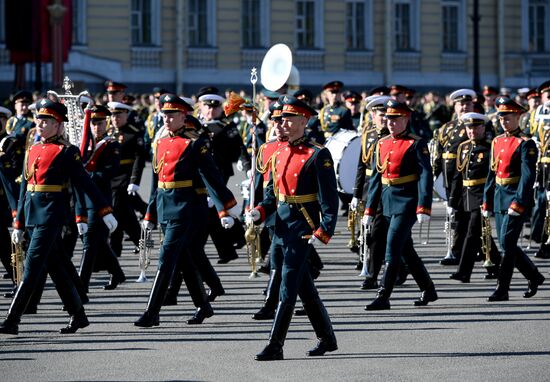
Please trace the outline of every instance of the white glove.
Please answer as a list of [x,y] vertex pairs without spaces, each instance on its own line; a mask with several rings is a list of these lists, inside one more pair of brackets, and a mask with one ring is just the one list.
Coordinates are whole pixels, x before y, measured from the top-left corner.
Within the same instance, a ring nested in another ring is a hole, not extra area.
[[239,218],[241,214],[241,210],[238,205],[235,205],[227,211],[232,218],[238,219]]
[[226,216],[221,218],[220,219],[220,220],[222,227],[226,229],[230,229],[234,224],[234,219],[230,216]]
[[245,223],[248,225],[250,225],[257,221],[261,218],[261,216],[260,212],[256,209],[253,209],[245,213]]
[[353,197],[350,203],[350,207],[353,211],[354,210],[357,208],[359,201],[359,199],[355,197]]
[[508,211],[508,215],[513,216],[520,216],[520,213],[519,213],[511,208],[509,208]]
[[127,190],[128,194],[131,195],[136,195],[136,194],[139,190],[139,185],[133,184],[129,184]]
[[311,244],[313,247],[317,249],[318,248],[325,244],[315,236],[313,234],[309,240],[308,239],[308,244]]
[[249,180],[252,175],[252,170],[247,170],[246,175],[246,176]]
[[533,185],[533,189],[537,189],[539,187],[540,183],[539,182],[535,182]]
[[364,215],[362,218],[362,224],[366,226],[369,226],[373,224],[374,218],[373,216],[369,215]]
[[154,228],[154,224],[151,222],[147,220],[143,220],[141,223],[142,229],[147,230],[153,230]]
[[208,196],[207,199],[208,208],[210,208],[214,207],[214,203],[212,199]]
[[447,205],[446,210],[448,216],[453,216],[456,212],[457,211],[453,208],[454,207],[448,206]]
[[490,211],[486,210],[483,210],[482,208],[482,216],[485,218],[489,218],[490,216]]
[[244,167],[242,161],[239,159],[236,164],[236,167],[238,171],[243,171],[244,169]]
[[12,243],[17,245],[22,243],[24,231],[23,230],[15,229],[14,229],[11,235],[11,239]]
[[417,222],[420,223],[425,223],[429,221],[430,219],[430,215],[419,213],[421,214],[417,214]]
[[550,191],[546,191],[546,195],[547,201],[550,201]]
[[103,220],[105,224],[108,228],[110,233],[114,232],[116,229],[118,225],[118,223],[112,213],[106,214],[108,215],[103,216]]
[[87,233],[88,229],[88,227],[87,223],[79,222],[80,223],[76,223],[79,235],[81,236]]

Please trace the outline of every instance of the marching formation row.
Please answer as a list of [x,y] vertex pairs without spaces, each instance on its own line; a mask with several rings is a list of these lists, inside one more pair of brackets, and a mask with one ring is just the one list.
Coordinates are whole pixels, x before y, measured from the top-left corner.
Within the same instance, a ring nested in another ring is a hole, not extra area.
[[[322,87],[325,105],[316,111],[311,93],[304,89],[287,95],[284,88],[275,93],[266,89],[250,100],[231,91],[224,99],[215,87],[203,87],[194,98],[181,97],[163,89],[155,89],[152,109],[143,120],[125,96],[125,85],[108,80],[106,106],[94,101],[90,96],[71,96],[69,83],[64,96],[53,92],[36,101],[24,90],[13,96],[14,116],[8,108],[0,108],[0,201],[7,216],[2,217],[0,259],[14,285],[13,299],[0,333],[17,334],[22,315],[35,313],[49,273],[71,319],[61,333],[72,333],[89,325],[84,308],[93,271],[107,270],[112,277],[104,289],[113,289],[127,280],[117,258],[122,254],[124,232],[134,244],[143,272],[149,263],[149,236],[159,226],[163,238],[155,277],[145,311],[133,324],[140,327],[159,326],[161,306],[176,304],[179,290],[184,281],[197,309],[187,324],[200,324],[215,313],[210,303],[226,292],[203,248],[211,236],[222,264],[238,258],[236,250],[246,245],[252,270],[270,273],[264,305],[252,318],[274,321],[268,344],[255,358],[259,360],[283,359],[283,347],[298,295],[304,307],[296,312],[307,315],[320,342],[307,355],[318,356],[338,349],[331,321],[313,282],[324,266],[315,249],[328,244],[335,231],[340,205],[348,218],[352,250],[358,250],[365,279],[362,288],[379,290],[366,310],[389,310],[392,291],[410,272],[422,293],[413,305],[424,306],[439,299],[434,284],[412,242],[411,231],[415,222],[429,226],[434,189],[447,203],[447,255],[440,263],[459,266],[450,278],[468,283],[476,260],[483,257],[488,279],[498,279],[497,287],[487,301],[506,301],[514,266],[529,280],[524,298],[533,297],[545,279],[517,243],[524,223],[531,221],[531,239],[542,244],[537,256],[548,258],[548,204],[550,149],[550,81],[516,99],[487,87],[482,95],[465,88],[449,94],[450,110],[430,92],[418,108],[412,90],[398,85],[373,89],[366,97],[349,90],[342,95],[343,83],[333,80]],[[227,186],[234,167],[248,174],[242,188],[242,209]],[[151,161],[154,180],[148,203],[139,198],[140,181],[146,161]],[[79,235],[84,243],[79,271],[71,260]],[[500,253],[491,236],[490,217],[494,213]],[[378,277],[383,267],[383,276],[379,286]],[[262,111],[255,106],[261,99]]]

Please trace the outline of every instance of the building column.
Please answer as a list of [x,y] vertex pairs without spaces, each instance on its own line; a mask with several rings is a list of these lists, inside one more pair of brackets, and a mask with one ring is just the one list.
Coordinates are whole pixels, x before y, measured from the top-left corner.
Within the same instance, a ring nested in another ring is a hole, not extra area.
[[392,18],[393,0],[389,0],[385,1],[386,7],[385,12],[386,12],[384,33],[385,31],[385,62],[384,81],[386,85],[390,85],[392,81],[393,61],[393,53],[392,48],[393,34],[392,24],[393,16]]

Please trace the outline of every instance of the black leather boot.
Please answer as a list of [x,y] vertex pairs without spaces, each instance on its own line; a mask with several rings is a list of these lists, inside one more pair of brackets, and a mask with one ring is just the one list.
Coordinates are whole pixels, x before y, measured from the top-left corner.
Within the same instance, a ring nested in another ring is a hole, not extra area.
[[262,351],[255,356],[255,360],[260,361],[265,361],[280,360],[284,359],[283,348],[284,343],[293,313],[294,304],[279,303],[271,331],[269,343]]
[[163,306],[172,306],[177,305],[177,299],[183,280],[183,276],[182,272],[176,269],[173,274],[171,279],[170,284],[163,302]]
[[0,326],[0,333],[18,335],[18,326],[20,322],[21,317],[30,299],[32,294],[32,290],[27,285],[24,280],[19,286],[12,301],[9,309],[7,317],[4,321]]
[[159,312],[170,280],[167,274],[158,270],[152,288],[146,309],[142,316],[137,321],[133,322],[135,326],[142,327],[150,327],[159,325]]
[[497,286],[496,290],[494,291],[492,295],[488,297],[487,301],[490,302],[508,301],[509,297],[508,290],[504,290],[504,288],[501,288]]
[[202,324],[202,323],[206,318],[210,318],[214,315],[214,311],[208,301],[204,306],[198,308],[193,316],[193,317],[188,320],[187,319],[187,324],[191,325],[195,325]]
[[89,322],[86,315],[83,306],[80,310],[70,317],[69,323],[67,327],[60,329],[60,334],[68,334],[75,333],[79,329],[89,326]]
[[524,298],[528,298],[532,297],[537,293],[538,289],[539,286],[542,285],[545,280],[544,276],[543,275],[539,273],[539,275],[536,279],[530,280],[528,282],[528,288],[526,292],[525,292],[523,296]]
[[103,289],[106,290],[112,290],[116,289],[118,285],[126,281],[126,279],[125,274],[124,274],[121,269],[121,273],[117,273],[112,275],[108,284],[104,285]]
[[398,276],[399,268],[399,262],[387,262],[382,282],[383,286],[379,289],[377,295],[375,299],[372,303],[366,306],[365,310],[386,310],[390,309],[390,304],[389,299],[393,290],[394,285],[396,280]]
[[266,291],[266,296],[264,306],[257,312],[251,317],[255,320],[269,320],[275,318],[275,311],[277,307],[279,300],[279,291],[281,280],[280,272],[276,270],[271,270],[270,277]]
[[414,301],[414,305],[417,306],[424,306],[428,305],[429,302],[433,302],[437,300],[438,296],[434,285],[432,284],[431,286],[421,292],[421,295],[419,299]]
[[338,348],[331,321],[324,305],[321,300],[317,299],[315,301],[304,303],[304,307],[310,321],[318,339],[318,344],[312,349],[307,352],[307,356],[321,356],[328,352],[336,351]]

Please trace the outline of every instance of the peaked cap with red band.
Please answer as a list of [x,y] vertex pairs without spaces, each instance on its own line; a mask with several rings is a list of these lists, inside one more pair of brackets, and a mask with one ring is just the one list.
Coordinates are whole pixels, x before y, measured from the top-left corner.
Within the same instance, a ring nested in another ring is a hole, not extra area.
[[279,100],[283,105],[281,117],[290,117],[294,116],[299,115],[309,118],[312,116],[317,115],[316,111],[304,102],[294,97],[289,95],[284,95]]
[[174,94],[167,93],[162,95],[160,99],[161,109],[162,112],[192,112],[193,108],[182,99]]
[[67,108],[63,104],[47,99],[43,99],[37,103],[37,119],[54,119],[58,122],[68,122],[67,113]]

